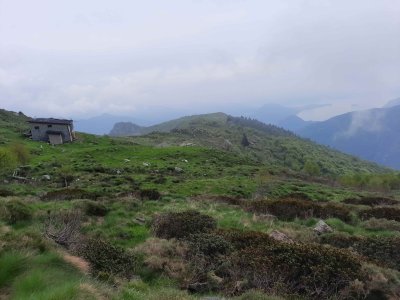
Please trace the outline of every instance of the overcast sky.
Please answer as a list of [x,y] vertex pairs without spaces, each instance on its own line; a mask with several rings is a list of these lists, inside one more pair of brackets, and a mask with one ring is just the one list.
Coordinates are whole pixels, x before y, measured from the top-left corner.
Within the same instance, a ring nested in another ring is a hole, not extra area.
[[332,103],[336,106],[312,113],[314,120],[333,110],[346,110],[383,105],[387,101],[400,96],[400,0],[162,0],[137,1],[133,0],[0,0],[0,108],[22,111],[34,116],[83,117],[108,113],[126,115],[154,106],[191,109],[195,113],[242,105],[256,107],[266,103],[279,103],[289,105],[300,105],[314,103]]

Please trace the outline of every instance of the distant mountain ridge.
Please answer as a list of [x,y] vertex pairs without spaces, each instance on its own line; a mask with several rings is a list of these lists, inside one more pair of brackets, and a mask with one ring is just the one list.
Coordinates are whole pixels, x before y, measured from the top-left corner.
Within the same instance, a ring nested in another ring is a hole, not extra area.
[[400,170],[400,105],[389,106],[386,107],[353,112],[334,117],[328,120],[307,126],[303,129],[296,131],[299,135],[310,139],[316,142],[333,147],[341,151],[387,166]]

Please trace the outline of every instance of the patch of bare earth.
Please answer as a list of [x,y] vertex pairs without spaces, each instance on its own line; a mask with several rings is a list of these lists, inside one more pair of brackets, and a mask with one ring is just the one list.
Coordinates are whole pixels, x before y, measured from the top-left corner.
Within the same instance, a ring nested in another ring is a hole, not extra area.
[[82,258],[77,256],[74,256],[64,252],[62,252],[62,256],[64,260],[72,265],[78,269],[83,273],[85,274],[89,274],[90,268],[90,266],[88,262]]

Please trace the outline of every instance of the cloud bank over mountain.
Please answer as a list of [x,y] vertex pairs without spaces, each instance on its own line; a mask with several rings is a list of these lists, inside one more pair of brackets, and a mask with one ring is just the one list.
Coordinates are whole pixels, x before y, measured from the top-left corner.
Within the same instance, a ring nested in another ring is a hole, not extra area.
[[397,97],[400,93],[400,56],[400,41],[397,36],[400,29],[400,2],[394,0],[372,1],[292,1],[286,0],[264,1],[212,0],[194,1],[173,0],[169,1],[81,1],[73,0],[61,3],[48,0],[29,2],[18,0],[5,0],[0,2],[0,106],[11,110],[23,110],[32,115],[44,115],[86,117],[107,113],[127,115],[154,107],[166,107],[197,112],[213,111],[243,103],[257,107],[267,103],[282,103],[288,105],[301,105],[313,103],[332,103],[336,105],[356,104],[363,107],[383,105],[385,100]]

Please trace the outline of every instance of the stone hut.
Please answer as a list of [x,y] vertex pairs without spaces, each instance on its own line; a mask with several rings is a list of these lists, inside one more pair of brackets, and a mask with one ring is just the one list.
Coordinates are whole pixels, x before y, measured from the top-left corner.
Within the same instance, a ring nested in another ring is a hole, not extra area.
[[31,128],[30,132],[32,140],[37,141],[44,141],[54,145],[62,144],[67,142],[71,142],[75,139],[75,135],[73,125],[73,121],[64,119],[44,118],[36,118],[28,121]]

